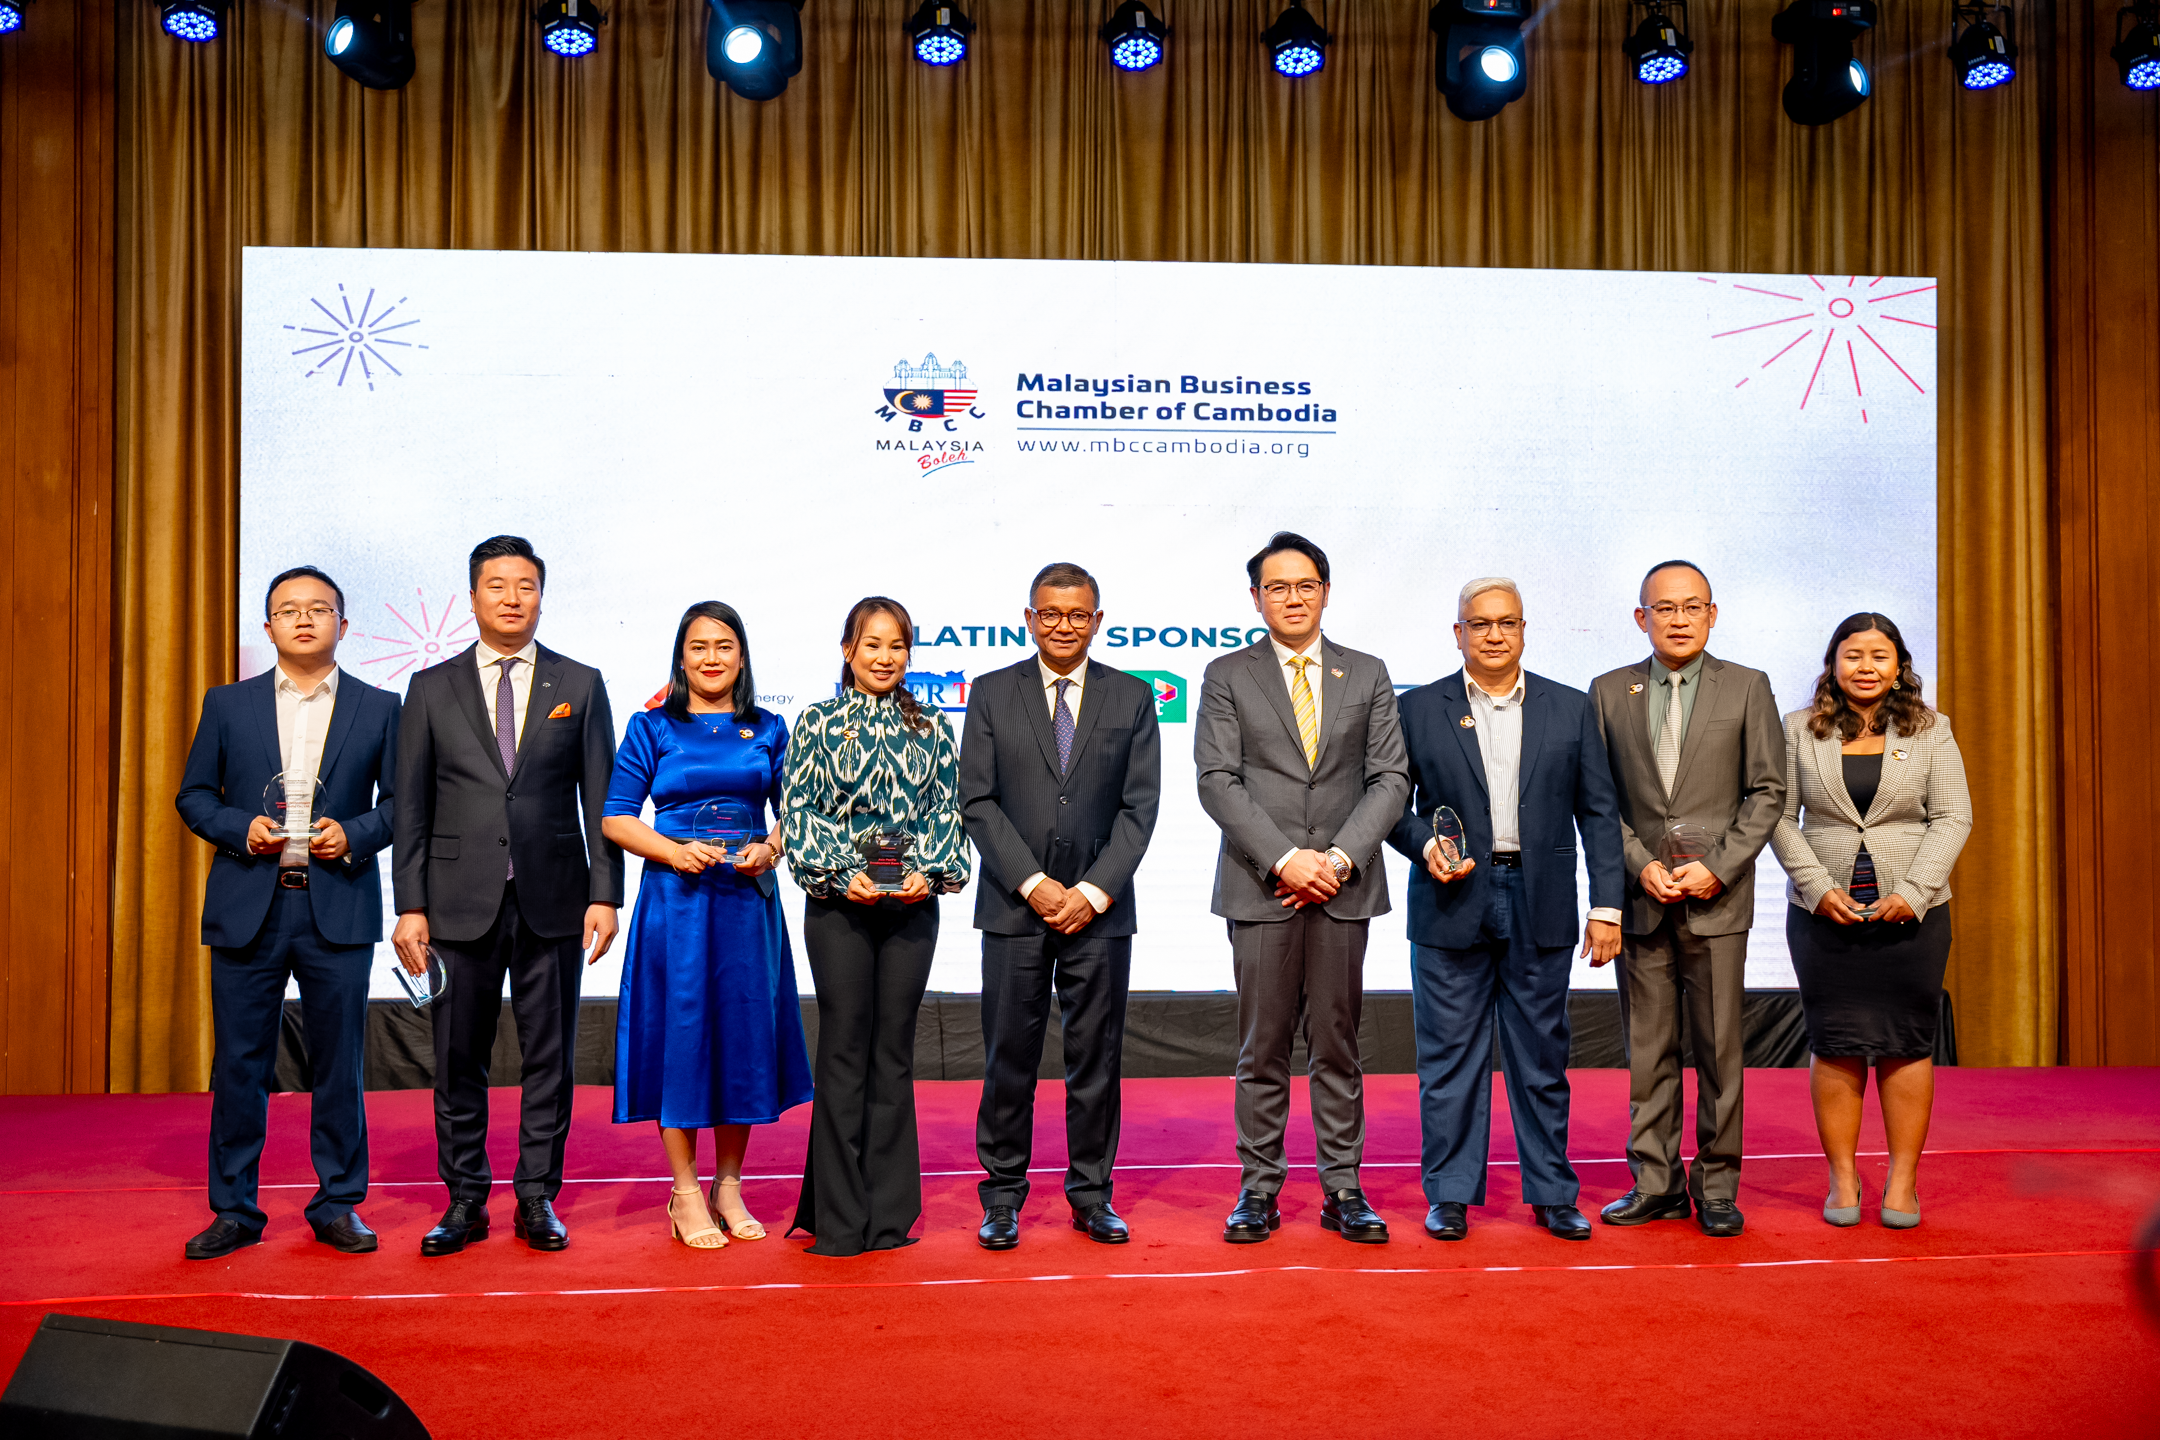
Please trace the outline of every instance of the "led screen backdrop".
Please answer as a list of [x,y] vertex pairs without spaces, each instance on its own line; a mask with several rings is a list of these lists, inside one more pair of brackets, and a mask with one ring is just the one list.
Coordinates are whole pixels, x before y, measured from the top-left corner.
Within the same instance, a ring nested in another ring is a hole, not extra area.
[[[273,659],[252,609],[270,575],[297,562],[321,565],[344,585],[354,626],[340,657],[350,672],[391,689],[471,643],[465,554],[487,534],[526,534],[550,564],[541,641],[603,669],[620,724],[664,683],[674,626],[687,603],[720,597],[745,614],[762,699],[788,718],[836,688],[840,620],[863,593],[899,596],[921,629],[909,683],[958,722],[974,677],[1024,658],[1025,582],[1047,560],[1077,560],[1102,578],[1107,623],[1095,657],[1153,680],[1165,729],[1164,805],[1139,888],[1136,988],[1229,989],[1229,946],[1207,906],[1217,840],[1194,795],[1190,725],[1205,664],[1261,636],[1241,566],[1273,529],[1298,529],[1328,549],[1335,576],[1327,633],[1382,657],[1405,689],[1454,672],[1453,596],[1468,577],[1512,575],[1527,597],[1529,668],[1573,686],[1648,653],[1631,617],[1639,576],[1655,560],[1687,555],[1707,568],[1721,605],[1714,652],[1770,672],[1783,709],[1801,704],[1835,621],[1865,607],[1897,618],[1929,677],[1935,656],[1935,289],[1929,279],[1294,266],[251,248],[245,256],[240,671],[257,674]],[[1749,983],[1789,986],[1782,876],[1765,852]],[[949,898],[933,989],[979,988],[969,894]],[[1401,860],[1393,860],[1397,913],[1375,922],[1368,985],[1406,987]],[[587,975],[587,993],[613,993],[613,956]],[[1579,986],[1610,986],[1612,973],[1579,968]]]

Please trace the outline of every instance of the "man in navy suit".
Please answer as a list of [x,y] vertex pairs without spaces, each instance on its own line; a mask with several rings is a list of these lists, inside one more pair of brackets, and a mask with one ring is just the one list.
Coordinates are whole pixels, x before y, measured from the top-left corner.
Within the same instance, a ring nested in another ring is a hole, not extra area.
[[[1576,1206],[1580,1185],[1567,1157],[1570,953],[1576,941],[1577,832],[1587,864],[1592,902],[1580,952],[1602,966],[1618,955],[1624,878],[1616,793],[1594,712],[1585,693],[1523,671],[1524,609],[1515,582],[1495,577],[1471,581],[1461,592],[1455,635],[1465,667],[1404,697],[1399,708],[1414,789],[1389,842],[1413,860],[1409,912],[1427,1232],[1438,1240],[1464,1239],[1468,1204],[1485,1204],[1495,1012],[1525,1196],[1537,1223],[1563,1239],[1589,1240],[1592,1228]],[[1435,837],[1433,814],[1443,804],[1460,816],[1464,841],[1459,858],[1447,855]]]
[[[191,831],[217,847],[207,882],[201,934],[212,950],[211,976],[214,1040],[208,1198],[216,1219],[185,1246],[188,1259],[213,1259],[260,1241],[266,1218],[257,1201],[259,1167],[288,975],[297,977],[313,1074],[311,1152],[319,1184],[305,1214],[318,1239],[345,1253],[373,1252],[378,1239],[355,1210],[368,1189],[368,1161],[363,1090],[364,1034],[373,946],[382,938],[382,897],[375,855],[389,845],[400,701],[336,667],[335,650],[346,629],[344,594],[321,570],[301,566],[276,576],[266,596],[266,631],[279,656],[270,672],[207,692],[175,805]],[[306,834],[280,839],[264,799],[275,789],[291,799],[286,822],[297,829],[305,806]]]

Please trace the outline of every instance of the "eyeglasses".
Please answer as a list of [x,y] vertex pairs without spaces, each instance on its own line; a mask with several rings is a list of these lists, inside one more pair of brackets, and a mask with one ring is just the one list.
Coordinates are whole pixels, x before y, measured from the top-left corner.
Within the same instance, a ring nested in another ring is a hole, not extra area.
[[341,617],[340,612],[324,606],[313,606],[305,609],[286,607],[272,612],[270,619],[274,622],[288,627],[293,626],[304,620],[317,625],[323,625]]
[[1295,595],[1297,599],[1309,601],[1318,598],[1326,587],[1323,581],[1308,579],[1292,583],[1279,581],[1266,583],[1260,587],[1262,593],[1268,600],[1279,603]]
[[1054,630],[1068,623],[1073,630],[1086,630],[1090,628],[1095,617],[1095,612],[1075,610],[1067,611],[1045,610],[1031,610],[1030,612],[1045,630]]
[[1482,638],[1497,630],[1504,638],[1511,638],[1520,633],[1524,623],[1520,617],[1507,617],[1496,620],[1482,618],[1461,622],[1470,633]]
[[1710,604],[1699,600],[1691,600],[1683,603],[1659,602],[1649,607],[1649,612],[1662,621],[1670,621],[1678,615],[1693,620],[1702,618],[1712,608]]

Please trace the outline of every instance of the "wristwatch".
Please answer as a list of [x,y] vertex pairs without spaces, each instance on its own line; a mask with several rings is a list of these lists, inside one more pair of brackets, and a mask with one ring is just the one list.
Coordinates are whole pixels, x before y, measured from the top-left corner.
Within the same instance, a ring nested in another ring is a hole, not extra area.
[[1347,883],[1353,867],[1348,859],[1338,851],[1332,850],[1325,854],[1335,874],[1338,884]]

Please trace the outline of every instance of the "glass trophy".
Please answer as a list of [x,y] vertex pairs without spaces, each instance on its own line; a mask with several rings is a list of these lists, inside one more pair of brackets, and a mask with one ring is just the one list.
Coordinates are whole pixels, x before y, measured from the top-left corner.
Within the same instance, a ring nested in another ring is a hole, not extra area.
[[1717,836],[1706,827],[1692,824],[1679,824],[1671,827],[1661,838],[1660,859],[1668,873],[1675,872],[1687,865],[1702,861],[1715,848]]
[[274,777],[264,789],[261,811],[273,820],[272,837],[285,840],[311,838],[315,819],[321,809],[324,787],[320,780],[304,781],[301,777],[285,772]]
[[1466,844],[1463,823],[1459,815],[1448,806],[1442,805],[1435,810],[1432,817],[1433,837],[1438,847],[1438,857],[1444,870],[1451,875],[1463,867],[1466,853]]
[[705,802],[694,812],[691,829],[692,840],[720,851],[724,862],[732,865],[741,863],[743,848],[759,839],[758,818],[745,802],[730,797]]
[[901,890],[908,868],[907,861],[915,846],[914,836],[890,821],[881,821],[878,826],[857,839],[856,846],[865,861],[866,873],[876,891],[886,894],[896,894]]
[[413,1007],[417,1009],[424,1008],[444,993],[447,987],[447,967],[438,951],[431,945],[427,952],[427,965],[424,973],[416,976],[409,972],[402,962],[393,957],[391,968]]

